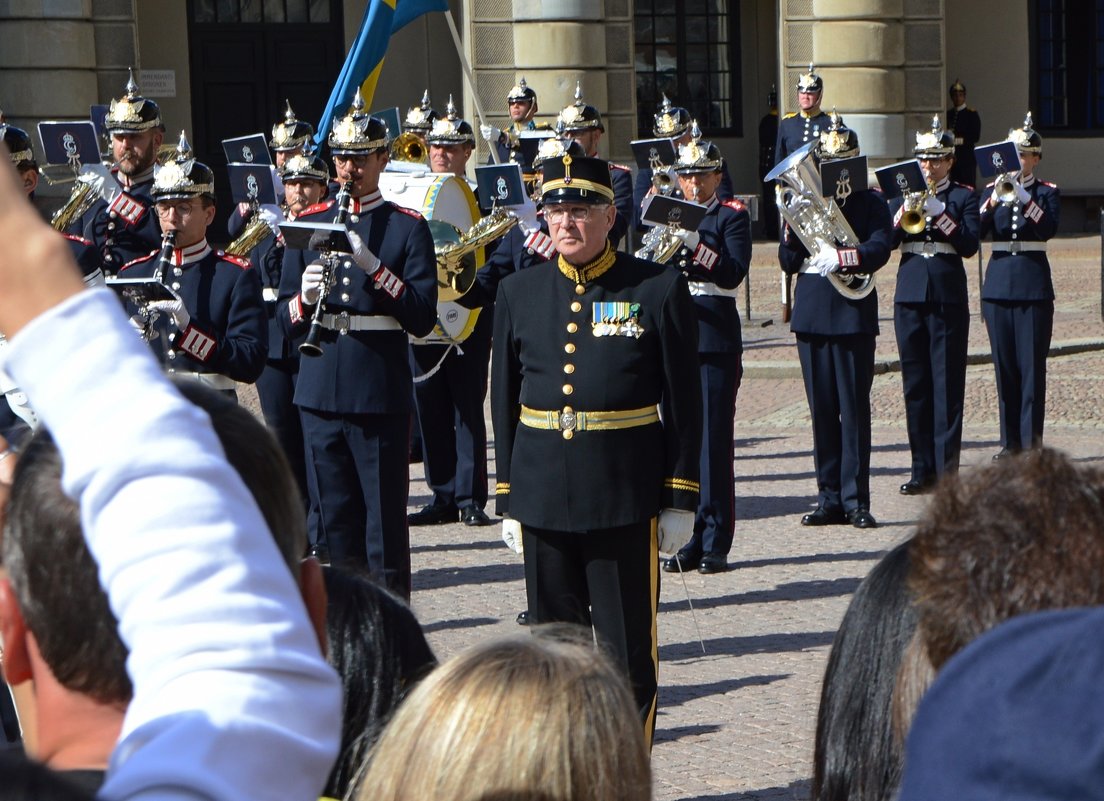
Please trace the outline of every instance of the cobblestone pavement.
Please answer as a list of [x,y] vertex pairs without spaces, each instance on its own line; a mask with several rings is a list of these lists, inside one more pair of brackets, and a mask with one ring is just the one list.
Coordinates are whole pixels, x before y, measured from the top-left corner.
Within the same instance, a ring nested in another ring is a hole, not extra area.
[[[685,590],[679,578],[663,573],[659,627],[661,667],[660,702],[653,758],[656,801],[683,799],[799,799],[808,797],[819,683],[833,635],[857,583],[886,550],[909,535],[925,500],[900,496],[896,487],[908,478],[909,461],[899,374],[891,371],[896,352],[892,332],[893,266],[879,274],[882,322],[877,355],[884,372],[875,377],[873,395],[872,511],[882,525],[866,532],[847,527],[801,528],[797,519],[815,505],[810,423],[791,336],[778,319],[778,275],[772,247],[757,243],[751,279],[753,298],[751,322],[745,324],[747,374],[739,392],[736,427],[737,534],[728,572],[714,576],[685,575]],[[485,637],[516,632],[515,616],[525,605],[522,563],[500,543],[498,526],[475,528],[453,525],[411,529],[415,609],[440,657],[448,656]],[[1100,239],[1088,237],[1058,241],[1051,248],[1058,297],[1054,341],[1057,352],[1082,351],[1050,358],[1046,442],[1086,461],[1104,462],[1104,350],[1104,330],[1100,315]],[[984,328],[978,316],[976,266],[971,265],[972,309],[971,348],[980,363],[968,368],[963,470],[987,463],[998,448],[996,395]],[[428,498],[418,464],[412,470],[411,509],[420,507]],[[705,653],[686,599],[692,598]]]

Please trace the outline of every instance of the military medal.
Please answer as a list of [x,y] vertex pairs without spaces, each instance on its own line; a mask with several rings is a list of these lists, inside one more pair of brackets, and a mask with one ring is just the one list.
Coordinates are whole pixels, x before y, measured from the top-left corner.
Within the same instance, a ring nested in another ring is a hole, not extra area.
[[611,302],[593,302],[592,307],[592,333],[594,337],[613,336],[630,336],[638,339],[644,332],[644,328],[639,324],[640,312],[640,304],[627,301],[615,301]]

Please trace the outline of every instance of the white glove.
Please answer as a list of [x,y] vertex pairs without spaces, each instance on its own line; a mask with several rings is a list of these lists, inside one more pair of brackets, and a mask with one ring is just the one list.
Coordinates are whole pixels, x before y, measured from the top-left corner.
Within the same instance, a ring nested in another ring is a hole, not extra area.
[[501,534],[503,542],[518,555],[523,555],[523,551],[522,528],[520,522],[511,518],[504,518],[502,522]]
[[1020,204],[1025,206],[1031,202],[1032,198],[1030,194],[1023,186],[1021,182],[1017,178],[1013,183],[1017,199]]
[[658,552],[670,556],[674,554],[689,543],[693,535],[695,519],[695,513],[690,511],[668,508],[660,511],[657,525],[658,545]]
[[380,261],[367,247],[363,241],[355,231],[349,229],[348,234],[349,243],[353,246],[353,259],[357,266],[370,276],[375,274],[378,270],[380,266]]
[[839,271],[839,258],[837,249],[831,246],[826,245],[815,255],[810,258],[810,264],[817,269],[820,275],[826,277],[828,274]]
[[945,203],[934,196],[930,196],[924,201],[923,208],[924,213],[934,218],[942,214],[946,208]]
[[300,293],[303,304],[314,305],[319,301],[325,265],[321,262],[316,261],[307,265],[302,276]]
[[281,222],[284,222],[284,217],[277,206],[270,204],[265,204],[260,207],[258,211],[258,217],[267,224],[274,234],[279,235],[279,231],[278,227]]
[[497,142],[500,138],[502,133],[501,129],[483,123],[480,127],[480,131],[483,138],[489,143]]
[[675,236],[682,241],[683,245],[691,251],[695,251],[700,241],[699,232],[680,229],[674,232]]
[[171,316],[175,325],[179,331],[184,331],[190,322],[190,315],[184,305],[182,298],[174,291],[170,289],[173,299],[169,300],[154,301],[149,304],[150,309],[162,312]]
[[109,203],[117,196],[120,191],[111,174],[109,169],[103,165],[99,163],[82,167],[78,180],[82,183],[89,185],[94,192]]
[[528,198],[524,204],[517,206],[511,208],[511,212],[516,216],[523,231],[527,236],[535,231],[540,229],[540,225],[537,219],[537,207],[532,198]]

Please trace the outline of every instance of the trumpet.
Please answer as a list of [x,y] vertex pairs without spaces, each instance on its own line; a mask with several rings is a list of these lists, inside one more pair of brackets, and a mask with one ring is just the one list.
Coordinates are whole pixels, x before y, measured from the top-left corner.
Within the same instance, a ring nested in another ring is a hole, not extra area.
[[923,209],[924,205],[928,198],[934,197],[935,191],[933,182],[929,181],[925,192],[911,192],[905,195],[900,226],[903,230],[910,234],[917,234],[923,232],[926,227],[926,216]]
[[1011,173],[1002,173],[995,179],[993,191],[993,197],[1001,203],[1006,204],[1012,203],[1017,199],[1016,184],[1016,180]]
[[666,195],[670,194],[673,190],[676,184],[673,168],[661,166],[652,170],[652,186],[659,194]]
[[390,158],[395,161],[417,164],[424,164],[427,156],[427,150],[424,140],[418,135],[409,131],[401,134],[392,141],[390,151]]
[[[334,283],[340,258],[335,252],[327,252],[323,258],[324,268],[321,282],[319,299],[313,311],[307,336],[299,346],[299,352],[306,356],[317,357],[322,355],[321,341],[322,319],[326,299]],[[332,223],[340,225],[344,225],[349,214],[352,200],[351,190],[352,182],[344,182],[336,198],[338,211]]]

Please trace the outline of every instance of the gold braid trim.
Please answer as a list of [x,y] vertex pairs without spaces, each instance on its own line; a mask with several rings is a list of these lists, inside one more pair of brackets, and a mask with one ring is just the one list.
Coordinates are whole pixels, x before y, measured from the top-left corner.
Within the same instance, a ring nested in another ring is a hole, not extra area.
[[664,480],[664,486],[671,489],[698,492],[700,491],[700,483],[685,479],[677,478],[669,478]]
[[616,253],[607,240],[604,250],[596,259],[582,266],[576,266],[568,262],[561,254],[558,258],[558,266],[561,273],[571,280],[578,284],[583,284],[596,279],[605,273],[614,265],[616,258]]
[[496,484],[496,495],[503,494],[509,494],[510,490],[510,483],[500,482]]

